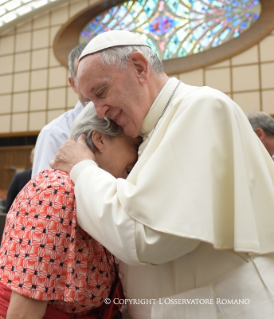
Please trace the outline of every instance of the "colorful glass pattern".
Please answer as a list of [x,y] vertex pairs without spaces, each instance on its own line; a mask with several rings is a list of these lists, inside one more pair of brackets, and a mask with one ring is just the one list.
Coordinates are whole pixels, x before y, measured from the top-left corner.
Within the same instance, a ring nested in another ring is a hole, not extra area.
[[239,36],[251,26],[258,19],[261,8],[259,0],[173,0],[169,1],[139,0],[137,1],[127,1],[120,5],[114,7],[93,19],[82,31],[80,37],[80,42],[83,42],[108,29],[114,30],[129,30],[142,36],[159,56],[164,60],[181,57],[201,52],[220,45]]

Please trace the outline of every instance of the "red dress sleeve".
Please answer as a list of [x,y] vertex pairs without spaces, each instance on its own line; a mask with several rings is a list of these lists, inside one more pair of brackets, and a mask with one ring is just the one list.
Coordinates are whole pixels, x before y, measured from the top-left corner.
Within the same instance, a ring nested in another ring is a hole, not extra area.
[[74,195],[74,186],[68,174],[54,170],[47,170],[40,173],[31,180],[18,195],[8,213],[0,250],[0,282],[20,294],[38,300],[48,300],[51,306],[66,313],[88,313],[91,309],[100,307],[109,295],[115,277],[114,266],[114,256],[99,243],[78,226],[76,222],[76,205]]
[[69,251],[71,245],[75,245],[76,216],[74,207],[75,203],[73,183],[69,179],[67,174],[62,173],[58,171],[49,170],[40,173],[25,186],[18,195],[13,203],[7,216],[7,220],[3,235],[0,253],[0,281],[11,289],[25,296],[40,300],[63,299],[66,280],[66,272],[68,257],[67,251]]

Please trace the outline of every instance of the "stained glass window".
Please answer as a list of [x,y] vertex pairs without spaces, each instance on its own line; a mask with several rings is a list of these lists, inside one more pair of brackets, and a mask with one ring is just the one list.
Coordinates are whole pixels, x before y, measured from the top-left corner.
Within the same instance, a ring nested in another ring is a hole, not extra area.
[[116,6],[96,17],[82,30],[80,37],[80,42],[83,42],[108,29],[115,30],[129,30],[138,34],[144,38],[153,49],[164,60],[181,57],[201,52],[220,45],[239,36],[248,29],[255,23],[259,16],[261,9],[259,0],[173,0],[169,1],[141,0],[137,1],[127,1],[122,4]]

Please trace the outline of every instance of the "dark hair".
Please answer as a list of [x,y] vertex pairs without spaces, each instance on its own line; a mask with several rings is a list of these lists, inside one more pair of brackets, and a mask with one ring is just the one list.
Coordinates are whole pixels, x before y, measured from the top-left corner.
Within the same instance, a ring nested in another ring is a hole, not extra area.
[[74,81],[75,79],[76,73],[74,67],[74,63],[75,59],[79,59],[80,56],[84,49],[87,45],[89,41],[82,43],[77,46],[69,53],[68,60],[68,65],[70,74],[72,77]]

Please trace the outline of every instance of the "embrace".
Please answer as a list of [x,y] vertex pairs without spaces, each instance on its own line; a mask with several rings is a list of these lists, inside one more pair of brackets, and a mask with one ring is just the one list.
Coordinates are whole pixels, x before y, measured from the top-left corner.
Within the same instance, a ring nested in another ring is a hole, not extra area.
[[[167,76],[159,58],[142,38],[128,31],[108,31],[97,36],[88,43],[80,56],[77,74],[77,81],[83,100],[90,103],[87,107],[96,110],[99,120],[114,126],[121,135],[103,138],[110,130],[100,131],[97,127],[84,130],[65,143],[51,163],[53,171],[40,173],[33,181],[37,184],[41,179],[54,178],[53,185],[58,182],[58,178],[74,191],[76,199],[76,214],[72,218],[83,232],[97,245],[106,269],[110,275],[107,286],[111,286],[115,276],[113,255],[119,260],[118,276],[121,280],[126,300],[136,300],[127,304],[128,316],[133,319],[157,319],[161,318],[180,319],[265,319],[274,317],[274,166],[271,158],[252,129],[245,115],[237,104],[224,94],[208,87],[194,87]],[[21,193],[13,205],[13,220],[28,209],[20,206]],[[9,235],[5,235],[1,253],[1,260],[6,259],[3,247],[10,245],[9,240],[12,227],[10,223]],[[6,266],[0,272],[1,285],[9,286],[10,277],[4,276]],[[25,192],[35,193],[35,185],[30,183]],[[14,292],[20,295],[20,290],[11,283],[12,301]],[[34,292],[30,289],[25,298],[34,298]],[[91,138],[98,142],[93,149],[89,143]],[[83,126],[82,120],[93,116],[87,114],[79,122],[79,127]],[[110,147],[103,158],[101,149]],[[64,305],[67,297],[65,291],[62,295]],[[100,309],[103,301],[93,304]],[[104,298],[108,296],[107,292],[98,296]],[[38,318],[43,318],[46,307],[43,311]],[[61,301],[59,297],[51,306]],[[67,273],[72,268],[67,264]],[[148,300],[144,304],[137,300]],[[123,150],[121,142],[127,146]]]

